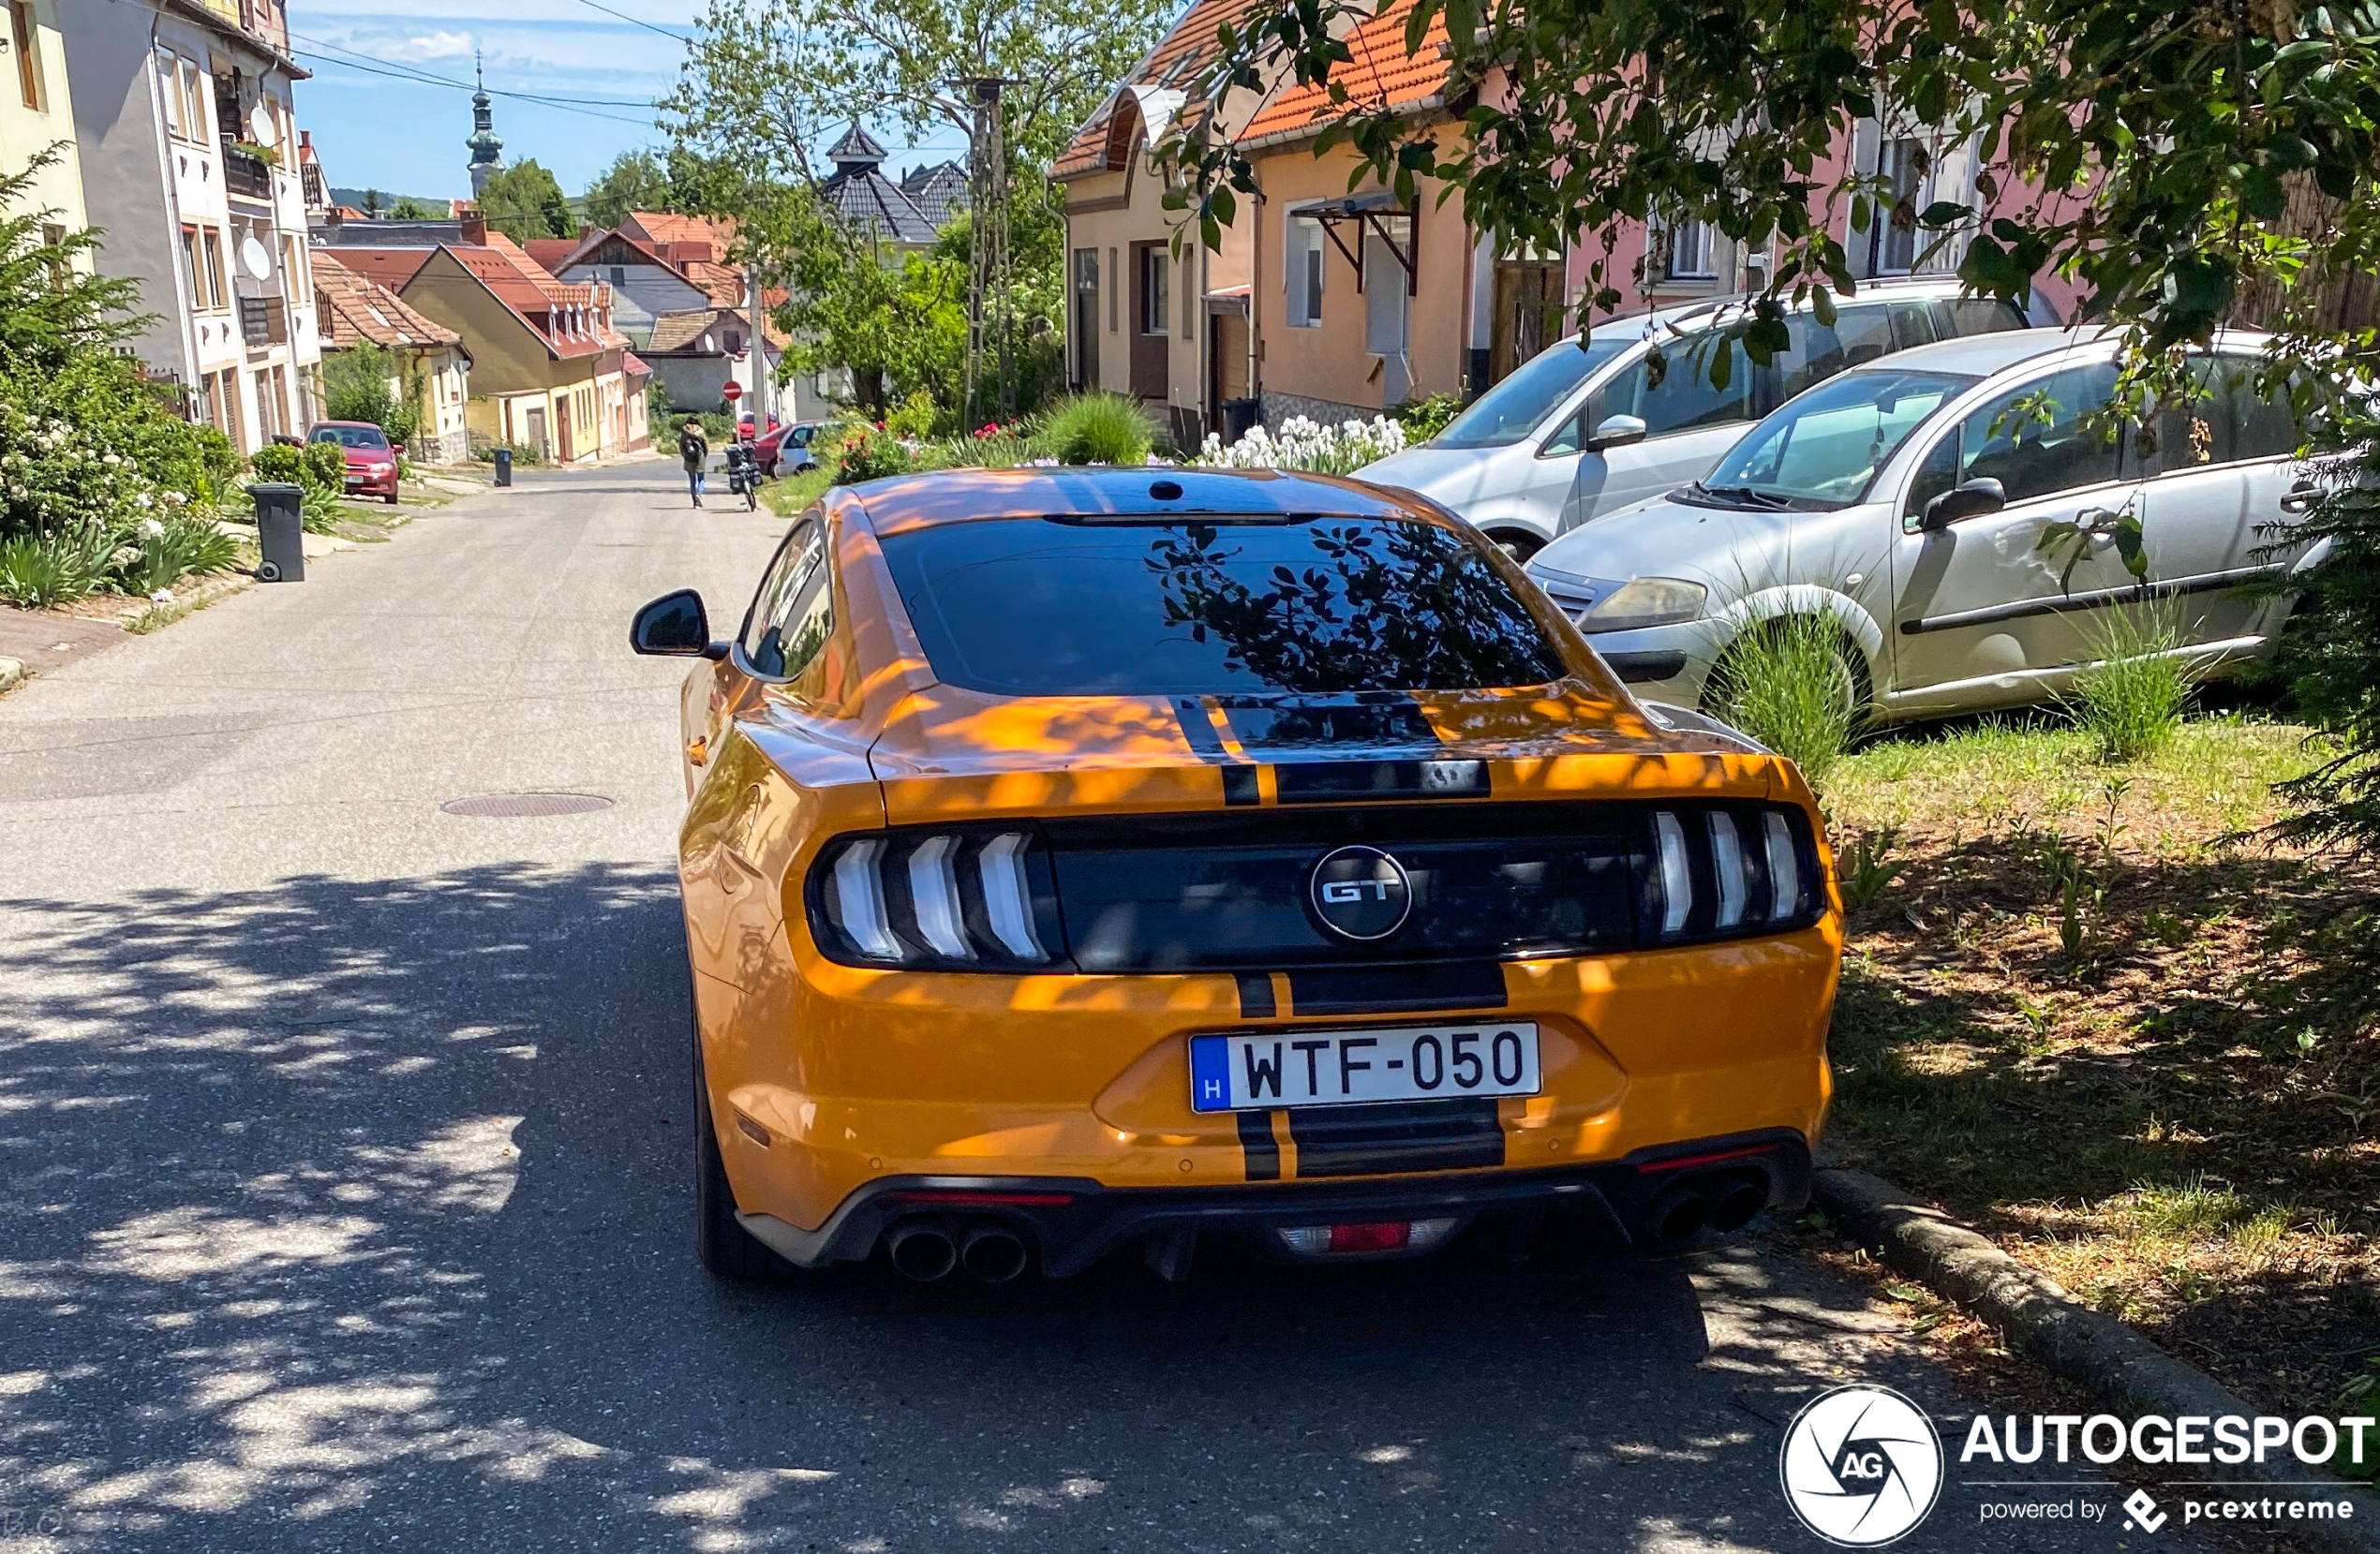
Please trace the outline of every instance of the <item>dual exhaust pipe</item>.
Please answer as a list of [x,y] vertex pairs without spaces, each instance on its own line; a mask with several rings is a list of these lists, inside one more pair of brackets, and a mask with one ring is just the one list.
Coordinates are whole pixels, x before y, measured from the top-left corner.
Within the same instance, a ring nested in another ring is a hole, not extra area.
[[912,1219],[896,1225],[887,1236],[887,1250],[894,1267],[906,1278],[920,1283],[933,1283],[961,1270],[979,1282],[993,1284],[1008,1282],[1023,1273],[1031,1258],[1026,1244],[1011,1228],[996,1222],[950,1223],[937,1219]]
[[1686,1245],[1706,1230],[1723,1235],[1741,1230],[1762,1212],[1768,1201],[1768,1184],[1766,1173],[1716,1172],[1695,1175],[1667,1187],[1654,1196],[1637,1217],[1633,1234],[1639,1244],[1668,1251]]

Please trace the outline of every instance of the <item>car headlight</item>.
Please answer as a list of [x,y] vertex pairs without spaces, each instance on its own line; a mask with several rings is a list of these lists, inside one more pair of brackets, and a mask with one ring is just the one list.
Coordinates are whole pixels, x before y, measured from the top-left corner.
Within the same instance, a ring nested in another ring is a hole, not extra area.
[[1646,575],[1629,581],[1586,612],[1578,622],[1581,631],[1592,633],[1618,631],[1688,621],[1700,617],[1708,591],[1703,585],[1690,581]]

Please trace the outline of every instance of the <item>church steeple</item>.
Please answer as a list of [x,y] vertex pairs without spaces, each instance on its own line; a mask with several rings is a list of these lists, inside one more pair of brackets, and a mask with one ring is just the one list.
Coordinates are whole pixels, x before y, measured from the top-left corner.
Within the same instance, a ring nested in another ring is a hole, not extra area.
[[471,154],[469,166],[475,200],[483,192],[485,185],[498,169],[503,142],[493,131],[491,99],[484,87],[483,71],[479,56],[475,53],[475,75],[479,86],[472,98],[474,131],[465,141]]

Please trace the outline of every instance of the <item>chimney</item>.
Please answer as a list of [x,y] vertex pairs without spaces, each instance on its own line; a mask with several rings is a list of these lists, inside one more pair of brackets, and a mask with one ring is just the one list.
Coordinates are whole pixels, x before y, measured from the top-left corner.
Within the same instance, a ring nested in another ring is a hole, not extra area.
[[487,226],[484,216],[474,208],[464,212],[460,218],[461,241],[468,245],[485,246],[487,242]]

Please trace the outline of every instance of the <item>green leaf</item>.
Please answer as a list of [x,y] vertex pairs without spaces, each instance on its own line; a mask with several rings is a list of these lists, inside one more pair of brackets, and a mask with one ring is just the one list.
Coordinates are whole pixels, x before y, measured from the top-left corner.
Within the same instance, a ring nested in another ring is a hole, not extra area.
[[1823,327],[1831,329],[1836,325],[1837,314],[1833,292],[1823,285],[1812,288],[1810,295],[1811,309],[1816,321]]

